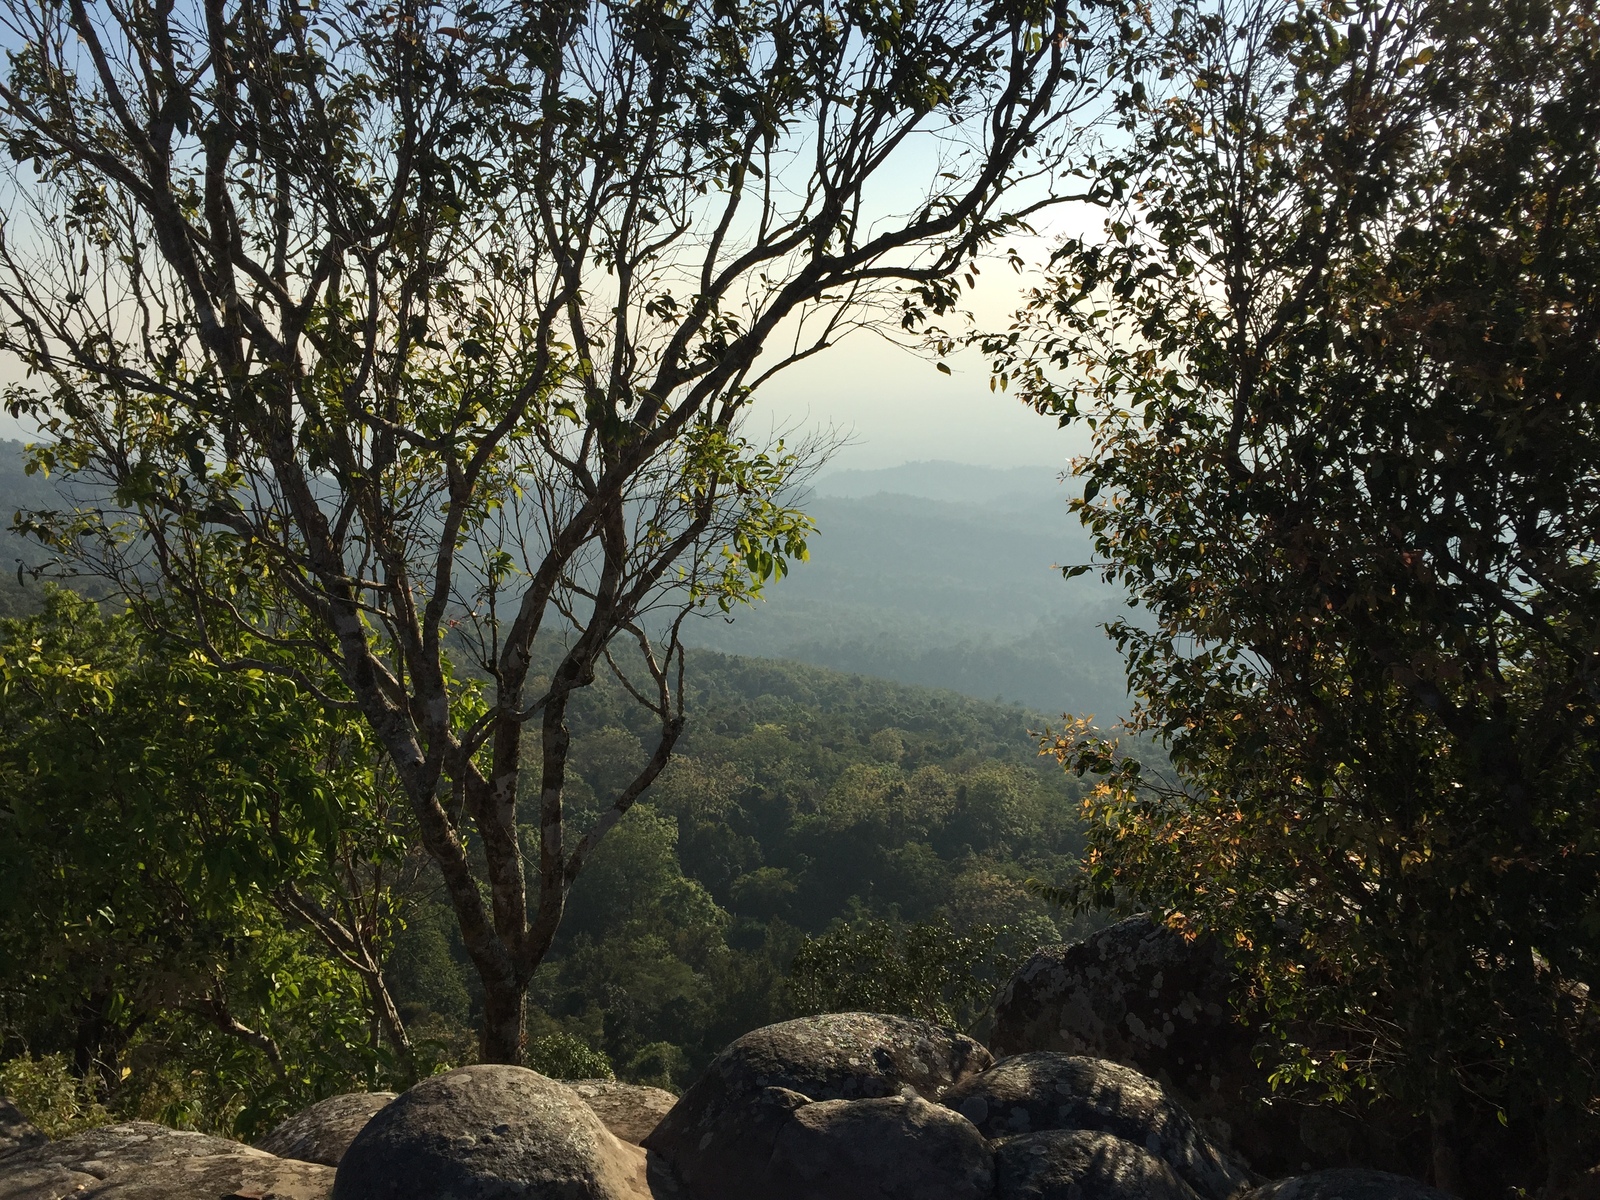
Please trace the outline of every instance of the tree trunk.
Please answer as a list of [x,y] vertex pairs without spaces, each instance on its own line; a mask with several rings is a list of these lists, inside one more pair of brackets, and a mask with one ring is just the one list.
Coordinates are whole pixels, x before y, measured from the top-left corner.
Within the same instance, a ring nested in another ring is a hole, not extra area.
[[1463,1194],[1458,1151],[1458,1134],[1454,1102],[1450,1097],[1440,1096],[1435,1098],[1430,1110],[1431,1148],[1433,1183],[1436,1188],[1458,1196]]
[[480,1062],[521,1065],[523,1056],[525,1032],[524,1021],[526,984],[503,983],[484,979],[485,993],[483,1026],[480,1044]]

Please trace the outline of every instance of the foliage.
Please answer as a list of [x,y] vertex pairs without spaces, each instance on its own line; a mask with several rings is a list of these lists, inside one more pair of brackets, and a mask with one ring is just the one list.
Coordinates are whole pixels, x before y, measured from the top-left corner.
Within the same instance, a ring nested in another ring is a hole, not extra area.
[[[421,0],[381,11],[359,0],[174,4],[136,12],[63,0],[3,0],[9,52],[0,92],[9,202],[0,242],[1,343],[31,374],[8,398],[46,431],[34,463],[100,488],[102,502],[25,521],[68,558],[100,570],[153,621],[150,587],[183,601],[186,637],[211,662],[277,673],[333,711],[359,710],[412,807],[483,990],[482,1055],[505,1062],[522,1054],[524,991],[554,942],[569,892],[593,851],[670,759],[684,725],[679,630],[687,613],[749,600],[805,551],[811,523],[785,497],[808,454],[743,438],[740,421],[764,381],[859,328],[922,333],[956,305],[977,264],[1039,213],[1076,195],[1075,160],[1120,85],[1109,49],[1138,36],[1137,10],[1101,0],[998,0],[871,5],[793,0],[659,4]],[[615,644],[642,647],[625,686],[654,724],[640,769],[576,831],[565,809],[570,705],[615,664]],[[535,777],[535,858],[525,859],[515,799]],[[488,707],[447,669],[446,643],[466,648]],[[556,646],[548,675],[529,673]]]
[[527,1056],[527,1066],[551,1078],[567,1080],[596,1079],[612,1079],[614,1075],[610,1062],[603,1053],[594,1050],[571,1033],[557,1032],[530,1039]]
[[0,1063],[0,1093],[12,1100],[25,1117],[47,1136],[54,1139],[110,1122],[112,1118],[93,1093],[92,1083],[73,1073],[66,1054],[57,1053],[38,1056],[23,1054]]
[[902,926],[870,919],[837,928],[820,937],[806,939],[792,962],[790,983],[798,1013],[865,1011],[912,1016],[971,1031],[989,1012],[994,995],[1018,964],[1004,946],[1015,941],[1011,930],[978,924],[961,933],[944,920]]
[[[400,866],[404,833],[393,825],[360,725],[334,719],[279,676],[265,672],[218,673],[146,631],[130,612],[107,617],[74,593],[52,590],[40,614],[0,624],[0,864],[8,883],[0,905],[0,1032],[8,1044],[67,1054],[88,1095],[121,1111],[248,1134],[292,1108],[342,1088],[408,1076],[410,1049],[398,1027],[379,1043],[382,972],[363,973],[352,954],[377,962],[392,918],[384,872]],[[299,916],[308,906],[342,915],[346,942],[331,942]]]
[[1104,777],[1088,804],[1091,849],[1075,897],[1152,904],[1177,924],[1219,931],[1235,946],[1282,1038],[1274,1064],[1280,1083],[1308,1082],[1334,1101],[1376,1090],[1430,1122],[1436,1182],[1462,1187],[1469,1115],[1498,1112],[1550,1148],[1552,1180],[1576,1166],[1597,1094],[1591,994],[1599,949],[1600,582],[1595,567],[1600,444],[1596,329],[1600,314],[1600,39],[1591,7],[1557,0],[1456,4],[1397,3],[1210,5],[1180,12],[1144,105],[1128,109],[1127,145],[1106,171],[1119,192],[1102,235],[1067,241],[1016,330],[987,340],[998,370],[1040,408],[1093,431],[1079,508],[1104,567],[1150,614],[1115,627],[1142,705],[1133,728],[1168,739],[1177,776],[1161,778],[1085,727],[1068,728],[1053,745],[1069,765]]

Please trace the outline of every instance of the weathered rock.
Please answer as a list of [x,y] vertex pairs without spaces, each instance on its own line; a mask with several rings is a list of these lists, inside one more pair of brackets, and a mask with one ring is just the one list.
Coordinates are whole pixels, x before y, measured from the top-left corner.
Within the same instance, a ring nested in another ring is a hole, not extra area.
[[475,1064],[422,1081],[376,1114],[356,1137],[340,1162],[333,1191],[334,1200],[420,1200],[424,1197],[457,1200],[637,1200],[648,1196],[644,1151],[618,1141],[572,1089],[525,1068]]
[[285,1159],[231,1141],[142,1122],[132,1122],[93,1129],[9,1156],[0,1162],[0,1200],[203,1200],[270,1195],[279,1200],[326,1200],[335,1181],[332,1167]]
[[1241,1195],[1238,1200],[1454,1200],[1449,1194],[1408,1177],[1381,1171],[1356,1168],[1343,1168],[1318,1171],[1272,1182]]
[[1007,1137],[996,1145],[997,1200],[1197,1200],[1194,1191],[1176,1175],[1165,1161],[1127,1140],[1105,1132],[1085,1130],[1054,1130]]
[[1283,1104],[1271,1109],[1262,1102],[1273,1092],[1251,1052],[1261,1033],[1257,1024],[1239,1020],[1229,1005],[1237,980],[1222,947],[1207,938],[1191,940],[1142,916],[1126,919],[1074,944],[1042,948],[1013,975],[998,999],[992,1045],[998,1055],[1049,1050],[1110,1060],[1133,1068],[1159,1082],[1197,1118],[1209,1136],[1236,1151],[1262,1171],[1288,1172],[1317,1157],[1299,1145],[1298,1112]]
[[1105,1060],[1050,1052],[1034,1052],[1003,1059],[990,1070],[956,1085],[944,1096],[944,1103],[962,1113],[990,1138],[1049,1130],[1100,1131],[1123,1139],[1164,1161],[1191,1189],[1208,1200],[1224,1200],[1250,1182],[1248,1175],[1210,1142],[1191,1115],[1153,1080],[1130,1068]]
[[280,1157],[337,1166],[351,1142],[372,1117],[397,1096],[391,1092],[338,1094],[317,1102],[279,1125],[255,1143],[257,1148]]
[[779,1131],[771,1160],[768,1186],[756,1195],[793,1200],[987,1200],[993,1189],[993,1156],[984,1138],[968,1121],[951,1111],[913,1094],[872,1099],[820,1101],[800,1107]]
[[[1189,939],[1144,917],[1133,917],[1071,945],[1042,948],[1016,972],[998,998],[991,1046],[1001,1055],[1048,1050],[1107,1059],[1133,1068],[1156,1080],[1194,1116],[1208,1136],[1268,1176],[1359,1165],[1411,1173],[1426,1163],[1427,1131],[1397,1106],[1379,1106],[1359,1115],[1311,1105],[1277,1094],[1251,1052],[1263,1033],[1260,1019],[1235,1014],[1230,1002],[1240,986],[1225,952],[1210,938]],[[1315,1041],[1328,1032],[1301,1028],[1298,1038]],[[1506,1147],[1497,1145],[1494,1157],[1504,1160]]]
[[625,1142],[640,1146],[677,1102],[677,1096],[663,1089],[608,1080],[593,1079],[568,1082],[568,1086],[578,1093],[614,1135]]
[[0,1159],[41,1145],[47,1141],[46,1135],[32,1124],[6,1095],[0,1093]]
[[1233,970],[1218,946],[1206,939],[1191,940],[1142,916],[1126,919],[1075,944],[1042,948],[1014,974],[997,1000],[994,1033],[989,1042],[998,1056],[1046,1049],[1107,1059],[1131,1066],[1166,1086],[1197,1097],[1220,1091],[1231,1073],[1256,1071],[1249,1053],[1256,1032],[1234,1020],[1227,1001],[1233,986]]
[[764,1194],[771,1182],[769,1166],[778,1134],[795,1110],[813,1101],[870,1099],[898,1095],[907,1089],[929,1101],[938,1101],[951,1086],[991,1065],[993,1057],[974,1040],[943,1026],[901,1017],[848,1013],[798,1019],[751,1031],[724,1049],[645,1141],[646,1146],[662,1155],[680,1181],[700,1200],[742,1200]]

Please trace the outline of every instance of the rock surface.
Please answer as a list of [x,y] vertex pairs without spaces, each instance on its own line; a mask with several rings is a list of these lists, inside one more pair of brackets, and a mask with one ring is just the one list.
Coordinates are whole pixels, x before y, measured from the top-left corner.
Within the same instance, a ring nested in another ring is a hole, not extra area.
[[42,1145],[49,1139],[30,1122],[7,1096],[0,1094],[0,1159]]
[[1197,1200],[1194,1192],[1175,1174],[1165,1161],[1124,1139],[1105,1132],[1082,1130],[1054,1130],[1007,1137],[997,1145],[997,1200]]
[[913,1094],[880,1098],[820,1101],[800,1107],[779,1131],[772,1155],[769,1185],[758,1195],[784,1200],[990,1200],[993,1187],[993,1156],[987,1143],[970,1122],[948,1109]]
[[1405,1176],[1375,1170],[1346,1168],[1319,1171],[1271,1182],[1242,1195],[1238,1200],[1455,1200],[1449,1194]]
[[1205,1200],[1224,1200],[1251,1181],[1246,1173],[1210,1143],[1193,1118],[1153,1080],[1125,1066],[1103,1060],[1054,1052],[1034,1052],[1003,1059],[988,1071],[964,1081],[945,1094],[944,1103],[962,1113],[990,1139],[1049,1130],[1099,1131],[1124,1139],[1166,1163],[1176,1175]]
[[334,1181],[334,1170],[322,1165],[283,1159],[231,1141],[139,1121],[95,1128],[0,1159],[0,1200],[205,1200],[273,1196],[277,1200],[327,1200]]
[[421,1082],[379,1112],[354,1139],[339,1166],[333,1194],[336,1200],[644,1200],[649,1194],[644,1151],[620,1142],[571,1088],[522,1067],[477,1065],[460,1068]]
[[567,1083],[600,1118],[615,1137],[635,1145],[641,1145],[676,1103],[678,1098],[672,1093],[660,1088],[618,1082],[613,1080],[590,1079]]
[[397,1097],[392,1091],[371,1093],[351,1093],[329,1097],[312,1105],[279,1125],[254,1144],[257,1148],[280,1157],[317,1163],[336,1167],[353,1139],[375,1114]]
[[1107,1059],[1130,1066],[1170,1088],[1196,1098],[1216,1094],[1239,1073],[1253,1078],[1257,1069],[1249,1054],[1256,1032],[1236,1021],[1227,1006],[1234,976],[1220,948],[1205,939],[1191,941],[1143,916],[1123,920],[1075,944],[1042,948],[1016,972],[998,998],[991,1046],[999,1056],[1046,1049]]
[[773,1186],[770,1165],[777,1138],[796,1110],[816,1101],[872,1099],[899,1095],[907,1089],[927,1101],[938,1101],[952,1086],[990,1066],[993,1057],[974,1040],[946,1027],[907,1018],[856,1013],[801,1018],[750,1032],[721,1052],[644,1143],[660,1155],[696,1200],[741,1200],[767,1194]]

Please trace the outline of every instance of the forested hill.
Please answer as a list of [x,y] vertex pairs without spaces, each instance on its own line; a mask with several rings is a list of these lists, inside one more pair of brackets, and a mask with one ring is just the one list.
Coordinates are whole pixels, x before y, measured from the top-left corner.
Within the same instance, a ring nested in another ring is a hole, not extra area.
[[38,474],[27,475],[23,466],[23,445],[19,442],[0,439],[0,616],[16,615],[37,606],[40,593],[37,587],[30,588],[18,580],[19,565],[35,565],[45,560],[48,553],[40,545],[12,532],[13,517],[20,511],[62,507],[61,496],[53,482]]
[[1018,703],[1045,712],[1091,712],[1108,719],[1125,712],[1127,699],[1121,661],[1103,631],[1105,622],[1125,613],[1120,594],[1090,575],[1065,582],[1056,566],[1089,561],[1089,540],[1065,507],[1069,491],[1051,467],[996,469],[946,462],[919,462],[882,470],[841,471],[821,477],[804,506],[817,523],[809,562],[795,565],[789,577],[768,589],[767,600],[734,614],[732,622],[707,622],[689,631],[701,644],[731,652],[787,658]]
[[[873,915],[906,922],[944,919],[959,931],[981,924],[1012,926],[1027,943],[1056,940],[1058,912],[1023,886],[1027,877],[1059,878],[1075,858],[1078,845],[1077,784],[1037,754],[1028,730],[1040,721],[1020,708],[813,667],[699,651],[689,661],[690,719],[680,754],[649,794],[609,836],[575,886],[555,952],[535,979],[533,1033],[567,1032],[604,1054],[627,1077],[681,1082],[734,1035],[791,1012],[783,975],[803,934]],[[394,964],[395,988],[408,1016],[423,1030],[464,1030],[472,1019],[471,979],[444,906],[426,900],[403,937]],[[634,709],[619,692],[598,690],[574,738],[579,774],[569,793],[579,823],[597,794],[606,795],[645,752],[633,727]]]

